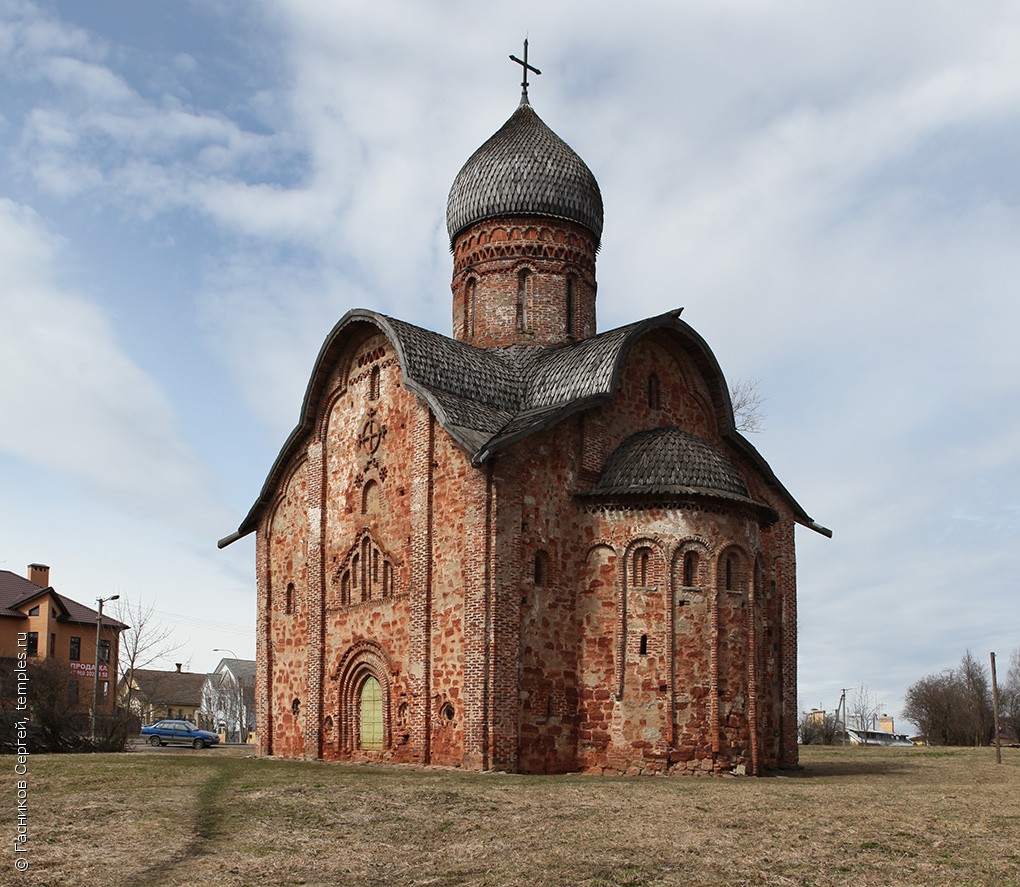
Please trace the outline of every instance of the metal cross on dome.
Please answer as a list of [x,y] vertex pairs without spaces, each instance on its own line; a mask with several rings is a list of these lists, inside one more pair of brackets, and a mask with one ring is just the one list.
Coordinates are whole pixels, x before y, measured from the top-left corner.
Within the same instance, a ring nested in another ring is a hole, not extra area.
[[522,98],[527,98],[528,90],[528,71],[531,71],[537,75],[541,75],[541,71],[528,63],[528,39],[524,39],[524,56],[523,60],[518,58],[514,55],[510,53],[509,58],[516,63],[521,65],[523,70],[522,93]]

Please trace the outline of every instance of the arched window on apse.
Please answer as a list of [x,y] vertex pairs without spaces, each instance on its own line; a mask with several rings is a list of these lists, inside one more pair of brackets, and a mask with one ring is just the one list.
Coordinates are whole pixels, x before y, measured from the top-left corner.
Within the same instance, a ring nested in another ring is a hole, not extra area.
[[351,588],[351,576],[350,572],[344,572],[341,582],[341,603],[346,605],[351,603],[351,598],[350,594]]
[[359,697],[359,748],[366,750],[381,750],[383,746],[383,704],[382,689],[380,683],[376,677],[369,675],[362,685]]
[[379,366],[373,366],[370,372],[369,399],[374,401],[378,399],[380,395],[380,380],[381,374]]
[[734,589],[735,568],[734,557],[731,553],[726,557],[725,564],[725,589],[729,591]]
[[566,311],[565,324],[565,331],[568,336],[574,336],[575,320],[575,310],[574,279],[571,275],[566,278],[566,284],[565,307]]
[[644,587],[648,585],[651,550],[647,547],[643,547],[634,551],[632,558],[632,586],[637,587]]
[[534,570],[534,584],[539,587],[545,586],[548,580],[548,554],[544,551],[537,551],[535,555]]
[[518,288],[516,312],[516,326],[518,330],[523,330],[527,329],[527,303],[529,279],[529,271],[523,268],[518,275]]
[[684,556],[683,565],[683,583],[684,587],[693,587],[697,585],[698,560],[698,554],[694,551],[687,551]]
[[289,615],[294,612],[294,583],[288,583],[286,587],[285,596],[285,613]]
[[374,480],[370,480],[365,483],[362,493],[361,513],[364,515],[377,513],[379,504],[379,494],[380,496],[379,484]]
[[655,373],[651,373],[648,378],[647,391],[648,407],[653,410],[657,410],[661,409],[661,399],[659,378]]

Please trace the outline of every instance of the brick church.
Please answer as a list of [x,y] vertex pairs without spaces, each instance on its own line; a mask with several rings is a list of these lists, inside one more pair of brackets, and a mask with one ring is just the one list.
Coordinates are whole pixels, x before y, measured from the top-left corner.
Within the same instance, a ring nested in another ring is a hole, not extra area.
[[583,160],[543,122],[528,102],[526,84],[521,103],[505,124],[468,159],[451,186],[446,216],[453,257],[453,338],[365,309],[350,310],[329,333],[314,365],[299,417],[248,516],[223,545],[255,532],[258,592],[256,705],[259,752],[283,757],[407,762],[533,773],[757,773],[797,763],[795,523],[823,532],[786,490],[754,447],[736,429],[726,381],[707,343],[674,311],[598,334],[595,271],[604,215],[599,186]]

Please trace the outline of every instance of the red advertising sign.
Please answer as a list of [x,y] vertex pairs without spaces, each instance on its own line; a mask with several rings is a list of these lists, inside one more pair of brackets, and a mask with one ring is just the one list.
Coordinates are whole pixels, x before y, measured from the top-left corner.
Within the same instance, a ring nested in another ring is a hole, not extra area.
[[[92,679],[95,674],[95,667],[94,663],[88,662],[69,662],[71,670],[75,675]],[[99,680],[109,680],[109,668],[108,663],[99,663]]]

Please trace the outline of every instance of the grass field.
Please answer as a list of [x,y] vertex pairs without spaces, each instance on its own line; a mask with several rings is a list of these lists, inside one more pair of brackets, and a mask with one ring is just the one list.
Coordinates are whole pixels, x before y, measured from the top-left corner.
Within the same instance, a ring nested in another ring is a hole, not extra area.
[[2,758],[10,784],[2,884],[81,885],[503,885],[603,887],[625,885],[851,884],[858,885],[1020,885],[1020,750],[1005,748],[1001,767],[989,749],[847,749],[805,748],[802,771],[763,779],[544,777],[466,773],[455,770],[257,760],[237,750],[134,752],[118,755],[32,756],[29,775],[29,871],[15,872],[13,853],[15,788],[14,759]]

